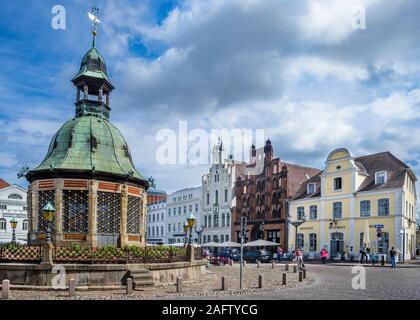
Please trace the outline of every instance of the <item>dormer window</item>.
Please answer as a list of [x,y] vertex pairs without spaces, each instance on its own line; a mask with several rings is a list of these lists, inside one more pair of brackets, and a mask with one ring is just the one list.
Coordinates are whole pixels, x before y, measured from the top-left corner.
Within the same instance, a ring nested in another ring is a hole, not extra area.
[[375,173],[375,184],[379,185],[382,184],[386,183],[386,171],[380,171]]
[[307,186],[307,194],[310,195],[315,193],[316,189],[316,184],[314,183],[309,183]]

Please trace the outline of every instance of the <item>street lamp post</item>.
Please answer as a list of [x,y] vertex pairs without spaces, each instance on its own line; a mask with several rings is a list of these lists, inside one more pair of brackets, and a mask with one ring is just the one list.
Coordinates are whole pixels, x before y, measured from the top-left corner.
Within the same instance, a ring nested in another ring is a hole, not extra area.
[[47,224],[46,229],[46,242],[51,242],[51,224],[54,218],[54,214],[56,210],[53,205],[49,202],[42,208],[43,214],[44,220],[45,220]]
[[192,231],[196,223],[196,219],[192,212],[187,219],[187,223],[189,228],[189,244],[192,244]]
[[184,243],[186,247],[187,244],[188,234],[189,226],[187,221],[186,220],[183,227],[184,235]]
[[205,229],[205,227],[203,226],[201,226],[201,229],[197,229],[197,226],[195,226],[194,229],[198,236],[198,244],[201,245],[202,241],[201,236],[203,232]]
[[288,220],[289,224],[290,224],[295,227],[295,251],[298,247],[297,234],[298,228],[299,226],[306,222],[306,216],[303,216],[302,219],[299,219],[295,221],[291,221],[291,217],[289,214],[288,218],[289,218]]
[[13,218],[10,222],[12,230],[12,243],[15,244],[16,244],[16,230],[17,224],[18,222]]

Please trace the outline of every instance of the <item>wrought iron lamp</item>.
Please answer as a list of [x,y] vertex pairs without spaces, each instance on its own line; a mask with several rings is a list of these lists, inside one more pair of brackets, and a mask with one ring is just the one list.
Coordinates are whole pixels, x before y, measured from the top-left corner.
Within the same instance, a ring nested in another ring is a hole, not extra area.
[[295,251],[298,247],[297,234],[298,227],[304,223],[306,222],[306,216],[302,216],[302,218],[295,221],[291,221],[291,217],[292,218],[289,214],[288,219],[288,223],[295,227]]
[[45,220],[47,225],[46,228],[46,242],[50,242],[51,240],[51,224],[54,219],[54,215],[56,211],[55,207],[49,202],[42,208],[43,214],[44,220]]
[[10,222],[10,223],[12,230],[12,243],[16,243],[16,230],[18,222],[13,218]]
[[187,219],[187,223],[189,228],[189,242],[191,245],[192,241],[192,230],[196,223],[196,219],[192,212],[190,214]]

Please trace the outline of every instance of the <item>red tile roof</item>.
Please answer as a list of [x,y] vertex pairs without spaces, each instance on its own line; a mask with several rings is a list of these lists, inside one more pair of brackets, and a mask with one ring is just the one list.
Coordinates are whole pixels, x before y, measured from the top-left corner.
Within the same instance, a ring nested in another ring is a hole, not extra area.
[[11,185],[7,183],[7,182],[0,178],[0,189],[2,189],[10,186]]

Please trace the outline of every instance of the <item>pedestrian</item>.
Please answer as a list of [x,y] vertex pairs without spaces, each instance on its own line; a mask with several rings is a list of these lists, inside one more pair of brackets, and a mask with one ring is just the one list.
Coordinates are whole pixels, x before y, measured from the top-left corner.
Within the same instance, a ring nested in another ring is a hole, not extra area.
[[297,259],[297,264],[299,268],[300,269],[305,268],[305,266],[303,260],[303,254],[302,250],[298,249],[295,251],[296,261]]
[[396,255],[397,253],[393,246],[388,254],[390,254],[391,268],[396,268]]
[[328,253],[329,252],[325,249],[327,248],[323,248],[320,253],[321,254],[321,258],[322,264],[326,264]]
[[361,265],[363,263],[363,259],[366,258],[366,263],[368,262],[367,249],[365,244],[360,250],[361,257],[360,260]]
[[279,262],[281,262],[283,255],[283,250],[281,246],[278,246],[277,251],[277,257]]

